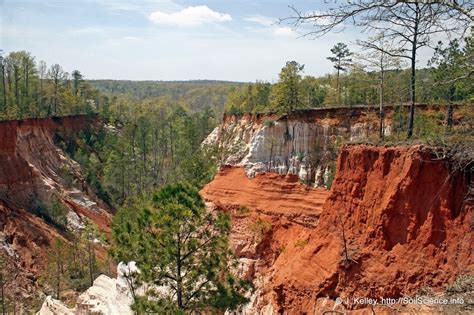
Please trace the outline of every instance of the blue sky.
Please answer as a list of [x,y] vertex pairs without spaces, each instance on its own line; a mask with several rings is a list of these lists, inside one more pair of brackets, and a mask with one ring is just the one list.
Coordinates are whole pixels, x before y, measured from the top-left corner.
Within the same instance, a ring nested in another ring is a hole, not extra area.
[[260,80],[275,81],[281,68],[287,60],[295,60],[305,65],[305,74],[319,75],[332,71],[330,63],[326,59],[332,46],[339,41],[348,43],[356,39],[357,32],[349,30],[343,33],[331,34],[319,39],[300,38],[307,29],[294,31],[289,25],[278,25],[273,23],[279,18],[291,15],[290,4],[303,11],[322,9],[323,1],[283,0],[264,1],[242,0],[203,0],[199,1],[165,0],[145,0],[139,1],[108,0],[0,0],[0,48],[7,52],[18,50],[28,50],[39,60],[43,60],[49,64],[60,63],[67,72],[78,69],[89,79],[170,80],[211,79],[242,81]]

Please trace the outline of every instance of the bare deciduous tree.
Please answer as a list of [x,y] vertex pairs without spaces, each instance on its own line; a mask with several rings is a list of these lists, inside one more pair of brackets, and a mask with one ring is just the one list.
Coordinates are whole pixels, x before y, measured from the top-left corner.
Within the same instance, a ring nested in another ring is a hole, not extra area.
[[365,41],[360,40],[356,43],[366,52],[361,54],[357,54],[357,58],[362,61],[368,70],[375,71],[377,77],[379,92],[379,136],[382,141],[384,138],[384,96],[385,78],[386,72],[392,70],[401,68],[402,63],[401,58],[392,56],[399,53],[398,48],[391,42],[386,39],[383,33],[380,34]]

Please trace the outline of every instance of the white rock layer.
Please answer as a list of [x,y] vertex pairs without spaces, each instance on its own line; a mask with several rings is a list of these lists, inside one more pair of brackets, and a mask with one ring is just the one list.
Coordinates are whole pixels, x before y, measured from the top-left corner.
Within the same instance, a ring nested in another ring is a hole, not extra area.
[[53,299],[50,295],[46,298],[40,310],[36,315],[44,315],[61,314],[70,315],[85,314],[108,315],[114,315],[119,314],[123,315],[134,314],[130,307],[133,301],[131,294],[125,282],[120,276],[116,279],[112,279],[105,275],[100,275],[94,282],[92,286],[79,296],[76,306],[73,308],[69,308],[60,301]]
[[[377,134],[377,123],[357,122],[350,125],[344,124],[337,124],[332,121],[324,119],[316,119],[312,120],[306,119],[295,120],[289,119],[268,120],[264,123],[249,116],[244,116],[239,119],[231,119],[215,128],[203,143],[204,146],[218,146],[220,150],[220,160],[221,164],[243,166],[249,177],[253,177],[256,173],[265,172],[273,172],[281,174],[297,174],[302,181],[323,185],[327,182],[329,176],[330,162],[328,158],[332,151],[337,150],[337,144],[339,140],[346,139],[352,141],[363,141],[371,134]],[[390,133],[389,125],[385,130],[386,135]]]

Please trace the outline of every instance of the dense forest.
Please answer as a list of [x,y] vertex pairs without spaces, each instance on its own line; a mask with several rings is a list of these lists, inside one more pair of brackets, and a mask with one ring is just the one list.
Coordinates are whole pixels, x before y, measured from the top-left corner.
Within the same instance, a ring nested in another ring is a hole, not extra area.
[[207,80],[191,81],[136,81],[114,80],[89,80],[88,82],[102,94],[111,97],[127,97],[137,101],[148,99],[152,99],[158,102],[162,100],[181,104],[193,112],[197,112],[209,107],[220,117],[223,112],[223,107],[226,102],[228,93],[236,88],[244,85],[243,83],[233,82]]
[[26,51],[10,52],[7,56],[0,55],[1,92],[0,97],[0,120],[9,119],[21,119],[35,117],[61,116],[72,114],[91,113],[100,110],[102,106],[107,106],[108,100],[99,94],[97,90],[84,81],[83,76],[79,70],[74,70],[68,73],[58,64],[54,64],[48,67],[44,61],[36,62],[35,57]]

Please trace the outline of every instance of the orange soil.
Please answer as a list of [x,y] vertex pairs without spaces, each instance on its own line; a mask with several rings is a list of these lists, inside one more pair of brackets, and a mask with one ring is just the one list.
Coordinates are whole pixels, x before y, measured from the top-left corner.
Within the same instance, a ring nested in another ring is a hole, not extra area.
[[[473,205],[465,202],[469,177],[459,173],[450,174],[446,162],[433,160],[431,154],[420,147],[404,147],[346,146],[341,149],[337,167],[337,173],[329,197],[324,205],[316,227],[291,219],[294,214],[321,211],[321,203],[326,197],[324,190],[308,189],[297,183],[291,183],[274,174],[262,174],[253,179],[247,179],[240,168],[224,168],[212,183],[203,189],[202,194],[209,203],[219,209],[231,210],[233,221],[231,240],[238,257],[257,259],[246,278],[263,278],[260,306],[271,304],[275,311],[291,314],[312,313],[316,310],[332,309],[333,303],[326,304],[325,299],[363,297],[382,298],[414,294],[423,286],[441,290],[459,274],[474,272],[473,235],[472,223],[474,218]],[[261,238],[256,238],[252,231],[258,217],[272,224]],[[237,205],[246,205],[253,210],[245,216],[235,211]],[[351,309],[361,307],[350,303],[344,307]],[[344,250],[343,229],[348,251]],[[346,252],[350,261],[344,259]]]
[[243,168],[227,166],[222,168],[217,176],[201,192],[205,199],[210,198],[218,205],[229,206],[245,206],[258,211],[267,211],[280,214],[289,214],[293,213],[302,214],[319,214],[326,199],[329,194],[327,190],[322,188],[314,189],[309,188],[299,183],[297,175],[281,175],[273,173],[263,173],[257,174],[255,178],[249,180]]
[[[97,119],[79,116],[42,119],[30,119],[19,121],[6,121],[0,122],[0,234],[5,238],[5,244],[13,249],[18,256],[17,261],[23,275],[32,274],[29,278],[30,282],[34,284],[37,275],[42,271],[46,264],[46,252],[53,240],[57,238],[65,239],[54,226],[48,224],[42,219],[26,210],[34,207],[33,203],[43,204],[45,196],[52,194],[52,190],[59,191],[66,185],[60,174],[63,166],[65,153],[55,145],[54,140],[55,133],[59,132],[66,136],[84,129],[93,124],[99,123]],[[96,224],[103,231],[109,234],[112,218],[112,214],[110,209],[94,196],[87,184],[83,182],[82,187],[86,196],[98,202],[98,208],[94,209],[84,208],[72,201],[64,197],[63,203],[77,213],[87,217]],[[99,254],[104,256],[99,249]],[[3,250],[0,254],[6,254]]]

